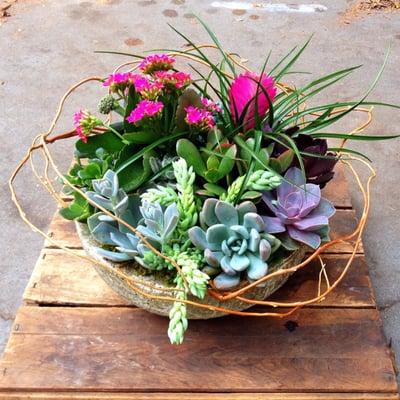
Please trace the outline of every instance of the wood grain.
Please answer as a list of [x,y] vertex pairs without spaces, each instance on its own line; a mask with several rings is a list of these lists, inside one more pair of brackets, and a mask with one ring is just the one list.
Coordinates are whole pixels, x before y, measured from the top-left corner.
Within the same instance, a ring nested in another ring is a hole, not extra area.
[[388,392],[396,392],[395,376],[387,348],[382,335],[378,312],[373,309],[305,309],[290,318],[299,326],[291,333],[285,326],[286,320],[255,318],[247,319],[244,326],[240,317],[230,317],[208,321],[192,321],[184,344],[178,347],[170,345],[166,336],[167,320],[138,309],[115,308],[27,307],[20,308],[14,327],[14,331],[0,365],[0,389],[5,390],[29,390],[40,387],[42,391],[71,391],[196,392]]
[[[24,294],[24,301],[29,304],[78,305],[105,306],[126,306],[130,304],[111,289],[99,276],[90,263],[56,249],[45,249],[40,256]],[[374,307],[375,303],[372,294],[371,285],[364,256],[358,255],[343,282],[322,302],[314,305],[318,307]],[[320,269],[319,261],[314,261],[309,266],[293,275],[285,286],[274,295],[273,299],[279,301],[294,301],[303,300],[314,297],[317,292],[318,273]],[[323,258],[330,281],[338,277],[348,259],[348,255],[330,255],[326,254]],[[84,254],[83,250],[75,250],[79,254]]]
[[115,400],[323,400],[399,400],[399,396],[394,393],[367,393],[363,392],[357,393],[253,393],[174,393],[155,393],[121,393],[111,392],[107,393],[95,392],[67,392],[63,393],[45,392],[10,392],[2,394],[2,400],[68,400],[96,400],[100,399]]

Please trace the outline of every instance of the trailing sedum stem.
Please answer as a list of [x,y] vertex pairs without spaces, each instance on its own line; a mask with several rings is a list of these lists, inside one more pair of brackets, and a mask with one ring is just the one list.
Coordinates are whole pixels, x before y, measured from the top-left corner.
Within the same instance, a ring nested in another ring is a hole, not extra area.
[[192,167],[188,168],[186,162],[182,157],[179,160],[174,162],[173,165],[174,172],[177,183],[177,187],[179,194],[178,202],[177,203],[180,214],[180,220],[178,224],[178,228],[182,233],[186,235],[188,229],[196,224],[198,217],[197,209],[194,195],[193,186],[195,179],[195,174]]

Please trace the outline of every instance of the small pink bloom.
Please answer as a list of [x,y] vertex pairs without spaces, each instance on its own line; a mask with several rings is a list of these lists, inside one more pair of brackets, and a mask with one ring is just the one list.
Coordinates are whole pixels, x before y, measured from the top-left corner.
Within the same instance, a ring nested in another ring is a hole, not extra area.
[[[258,113],[261,119],[265,116],[269,108],[269,104],[268,99],[265,93],[266,92],[271,102],[273,101],[276,95],[277,91],[273,78],[265,74],[262,75],[260,80],[260,76],[254,73],[248,72],[237,76],[233,81],[229,90],[230,111],[236,123],[245,109],[246,105],[250,102],[250,106],[248,107],[243,120],[244,131],[252,129],[255,125],[256,112],[255,108],[257,103]],[[257,91],[258,94],[256,98]]]
[[139,68],[146,74],[150,74],[156,71],[172,69],[175,59],[165,54],[154,54],[147,57],[143,59],[139,65]]
[[135,88],[137,92],[141,94],[144,98],[151,100],[155,100],[161,93],[164,86],[161,82],[155,81],[157,82],[152,82],[148,79],[145,77],[141,77],[137,79],[136,79],[134,83]]
[[216,112],[218,113],[222,111],[221,107],[216,103],[213,101],[204,97],[201,100],[202,103],[206,110],[210,111],[211,112]]
[[76,133],[83,142],[86,143],[88,139],[86,138],[92,133],[98,133],[103,131],[103,129],[99,128],[103,125],[102,121],[96,117],[86,110],[80,110],[74,114],[74,124]]
[[215,126],[215,121],[213,117],[211,112],[204,109],[200,109],[193,106],[189,106],[185,108],[186,114],[185,120],[187,124],[191,126],[196,127],[200,130],[209,130]]
[[131,123],[136,123],[140,121],[144,118],[149,118],[160,115],[161,112],[164,106],[162,102],[156,101],[146,100],[142,100],[136,105],[135,109],[132,110],[131,114],[127,117],[127,121]]
[[142,78],[141,77],[141,76],[137,74],[130,72],[123,72],[125,73],[120,73],[110,74],[107,78],[103,83],[103,86],[108,87],[110,87],[111,91],[122,90],[123,90],[130,84],[134,83],[136,79]]
[[153,74],[157,79],[157,81],[161,82],[165,87],[171,90],[176,90],[174,89],[180,90],[185,88],[190,85],[192,80],[191,75],[180,71],[176,72],[157,71]]

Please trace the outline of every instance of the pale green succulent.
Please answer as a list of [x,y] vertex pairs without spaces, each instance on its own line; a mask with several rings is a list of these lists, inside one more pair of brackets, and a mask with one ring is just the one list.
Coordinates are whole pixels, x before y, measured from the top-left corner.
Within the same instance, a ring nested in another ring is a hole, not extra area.
[[251,202],[245,202],[235,207],[227,202],[211,199],[207,199],[200,214],[200,223],[205,229],[196,226],[189,229],[189,236],[193,244],[204,251],[204,256],[208,265],[207,272],[219,273],[213,281],[217,289],[226,290],[238,285],[243,274],[251,281],[257,280],[268,274],[268,260],[273,252],[280,246],[280,241],[273,236],[265,232],[264,223],[262,217],[258,215],[255,205]]
[[[102,179],[93,181],[94,191],[87,192],[88,197],[94,202],[112,213],[135,228],[153,246],[159,250],[168,243],[177,225],[179,218],[179,212],[175,203],[170,204],[164,211],[159,204],[153,204],[143,200],[141,206],[139,196],[128,196],[123,189],[119,189],[118,178],[114,171],[109,170]],[[150,251],[140,237],[122,223],[102,212],[98,212],[87,219],[87,223],[92,236],[101,244],[113,247],[112,250],[97,247],[96,252],[107,259],[117,262],[129,261],[134,259],[146,267],[152,269],[161,269],[165,267],[165,263],[156,263],[154,259],[150,264],[142,261],[146,254]]]
[[92,180],[93,191],[87,191],[86,194],[90,200],[94,202],[95,204],[112,212],[116,215],[122,215],[127,210],[128,204],[128,197],[125,191],[119,187],[118,175],[112,170],[108,170],[101,179]]

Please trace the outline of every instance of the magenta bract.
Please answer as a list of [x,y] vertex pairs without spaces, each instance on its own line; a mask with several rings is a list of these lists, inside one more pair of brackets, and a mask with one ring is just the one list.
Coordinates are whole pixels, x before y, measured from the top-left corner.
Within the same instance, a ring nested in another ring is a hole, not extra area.
[[236,123],[238,123],[244,111],[243,127],[245,131],[254,128],[257,114],[261,119],[265,116],[269,108],[269,102],[273,101],[276,95],[277,91],[273,78],[265,74],[260,77],[258,74],[248,72],[238,75],[233,81],[229,91],[230,111]]

